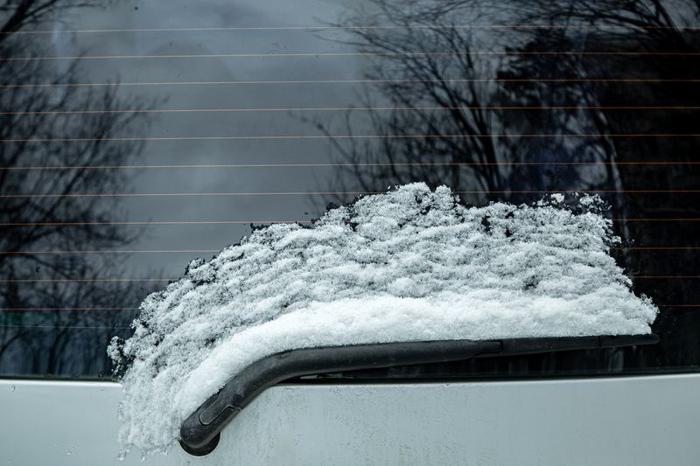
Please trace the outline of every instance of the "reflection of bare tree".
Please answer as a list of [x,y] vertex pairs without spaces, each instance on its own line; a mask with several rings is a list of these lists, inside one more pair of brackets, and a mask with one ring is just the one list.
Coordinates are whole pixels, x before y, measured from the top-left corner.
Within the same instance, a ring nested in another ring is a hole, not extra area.
[[[101,113],[87,117],[63,112],[88,108],[112,110],[125,104],[118,96],[116,87],[93,91],[67,86],[27,86],[33,83],[65,83],[78,81],[77,61],[62,69],[47,61],[23,59],[43,53],[40,42],[24,31],[52,18],[56,12],[75,7],[95,6],[99,2],[62,0],[5,0],[0,5],[0,108],[0,185],[3,196],[0,214],[2,233],[0,240],[2,281],[0,291],[0,372],[66,373],[81,374],[108,370],[101,354],[112,328],[127,325],[132,314],[100,311],[32,311],[33,308],[66,309],[122,306],[135,291],[111,285],[101,287],[94,282],[96,278],[116,275],[120,264],[108,255],[42,254],[37,251],[95,250],[116,248],[132,241],[135,237],[115,225],[77,225],[86,222],[108,222],[119,214],[119,206],[108,198],[64,197],[71,192],[122,192],[127,182],[122,171],[88,169],[92,165],[121,165],[140,150],[136,143],[111,144],[102,140],[143,122],[132,113]],[[55,143],[35,141],[54,138],[78,138],[81,142]]]
[[[448,183],[456,190],[481,191],[480,195],[464,196],[471,201],[498,199],[522,200],[518,190],[621,188],[615,162],[615,149],[605,137],[575,140],[567,136],[580,133],[605,133],[606,120],[600,112],[580,108],[597,106],[596,95],[582,86],[554,86],[550,84],[523,86],[521,82],[536,75],[547,77],[575,76],[581,69],[580,56],[540,57],[528,54],[529,62],[522,59],[516,47],[534,47],[527,33],[517,30],[498,30],[499,34],[463,25],[495,23],[490,2],[469,1],[404,3],[391,0],[374,0],[371,16],[365,11],[350,20],[352,24],[381,24],[389,28],[354,28],[352,45],[376,58],[368,66],[366,77],[377,83],[366,92],[363,106],[397,108],[392,112],[376,111],[369,113],[369,131],[384,136],[379,140],[335,145],[353,174],[350,178],[364,190],[375,191],[390,185],[420,180],[432,185]],[[592,162],[586,171],[579,166],[546,165],[556,161]],[[558,49],[576,50],[577,43],[559,35]],[[347,118],[346,131],[358,133],[356,120]],[[504,78],[517,78],[519,84],[510,86]],[[513,12],[499,12],[501,23]],[[319,126],[329,134],[333,132],[327,123]],[[340,176],[340,182],[348,182],[348,176]],[[545,133],[546,138],[528,136]]]
[[695,21],[700,13],[700,3],[696,0],[681,0],[677,1],[659,0],[639,0],[635,1],[617,0],[584,0],[573,3],[569,0],[524,0],[520,3],[518,13],[522,19],[538,20],[538,24],[567,24],[575,26],[580,25],[603,28],[609,33],[619,33],[628,38],[631,32],[643,34],[634,38],[638,40],[652,40],[676,47],[691,46],[681,32],[684,27],[697,25]]
[[[505,167],[498,164],[505,161],[496,136],[500,128],[497,111],[485,108],[495,104],[493,89],[476,79],[488,73],[496,64],[481,60],[470,52],[474,49],[475,37],[454,26],[441,10],[422,11],[420,15],[397,2],[379,0],[372,2],[379,22],[388,21],[393,29],[355,29],[353,43],[360,51],[378,57],[368,66],[366,78],[376,80],[377,85],[366,93],[363,106],[372,107],[380,106],[398,108],[390,112],[369,112],[371,132],[384,136],[378,143],[356,141],[349,146],[337,145],[346,161],[350,163],[354,178],[364,190],[378,191],[389,185],[419,180],[435,185],[448,181],[454,189],[466,188],[488,192],[504,189]],[[368,24],[368,18],[360,15],[352,20],[360,24]],[[449,56],[432,52],[449,52]],[[369,165],[380,161],[382,165]]]
[[[377,84],[366,92],[363,106],[400,109],[369,112],[368,130],[358,130],[358,118],[347,115],[344,128],[348,133],[371,132],[384,137],[378,141],[334,141],[352,175],[339,176],[339,184],[357,183],[365,191],[377,191],[392,185],[420,179],[432,185],[447,183],[457,190],[483,190],[486,194],[475,198],[523,200],[517,191],[570,189],[615,191],[607,195],[616,218],[628,216],[631,199],[624,199],[625,179],[619,166],[620,157],[639,149],[634,141],[613,138],[611,134],[648,132],[655,126],[658,132],[674,132],[686,125],[688,118],[668,118],[679,113],[657,111],[640,119],[613,107],[651,101],[650,95],[663,104],[687,104],[693,91],[659,84],[662,80],[696,76],[696,66],[684,60],[658,56],[634,56],[635,52],[672,50],[678,52],[697,50],[697,39],[681,29],[681,24],[700,16],[697,2],[676,2],[672,11],[656,0],[633,2],[614,0],[584,2],[532,0],[507,4],[485,0],[398,2],[394,0],[374,0],[346,24],[389,26],[354,29],[352,45],[374,57],[365,74]],[[623,86],[589,78],[641,76],[661,81]],[[591,58],[588,53],[617,50],[632,53]],[[626,223],[617,231],[626,239],[631,238]],[[318,126],[328,134],[333,134],[327,121]],[[488,28],[498,25],[526,25],[522,27]],[[570,137],[585,134],[593,137]]]
[[[698,68],[694,60],[672,59],[662,56],[615,55],[592,59],[573,54],[568,56],[546,57],[522,54],[502,76],[508,78],[524,78],[536,71],[545,71],[545,77],[644,77],[653,79],[648,82],[629,85],[607,82],[554,83],[533,81],[527,88],[511,86],[511,96],[517,91],[526,104],[562,103],[575,106],[601,106],[585,112],[590,132],[602,135],[595,148],[601,157],[596,159],[606,164],[606,176],[611,188],[619,191],[611,200],[617,217],[625,217],[633,200],[625,198],[623,192],[628,178],[618,163],[635,150],[637,159],[646,149],[635,142],[610,139],[606,134],[657,132],[673,133],[683,129],[683,121],[688,121],[687,115],[676,112],[649,112],[642,118],[629,118],[630,114],[608,109],[604,106],[631,105],[652,101],[667,105],[688,105],[696,103],[695,92],[681,85],[669,86],[662,80],[696,76]],[[526,0],[519,3],[516,24],[568,25],[568,28],[548,28],[519,32],[519,50],[560,50],[588,52],[617,50],[627,52],[660,51],[697,52],[698,39],[681,28],[685,25],[694,24],[700,16],[699,4],[693,0],[674,2],[647,0],[631,2],[620,0],[584,1],[573,4],[569,1]],[[582,121],[579,110],[562,110],[553,115],[561,121]],[[659,147],[654,147],[651,157],[659,153]],[[630,237],[630,232],[622,230],[623,237]]]

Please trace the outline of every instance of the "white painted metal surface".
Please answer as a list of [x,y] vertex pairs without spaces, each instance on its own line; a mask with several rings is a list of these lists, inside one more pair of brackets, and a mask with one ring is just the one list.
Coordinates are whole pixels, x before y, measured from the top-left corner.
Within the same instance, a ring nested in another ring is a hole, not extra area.
[[116,409],[122,392],[116,383],[0,381],[0,457],[3,465],[184,465],[512,465],[700,465],[700,442],[696,442],[700,426],[700,374],[668,376],[510,382],[484,382],[439,384],[287,386],[273,387],[256,400],[225,430],[217,450],[205,458],[192,458],[176,447],[168,456],[154,455],[142,462],[140,456],[132,453],[122,462],[118,461]]

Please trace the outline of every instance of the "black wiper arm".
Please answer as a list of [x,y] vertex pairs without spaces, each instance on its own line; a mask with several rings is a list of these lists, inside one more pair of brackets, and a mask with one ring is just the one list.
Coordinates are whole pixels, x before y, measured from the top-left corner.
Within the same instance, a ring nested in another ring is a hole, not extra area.
[[469,340],[454,340],[355,345],[327,347],[292,350],[268,356],[250,365],[229,380],[221,390],[206,401],[182,423],[180,431],[180,444],[188,453],[199,456],[208,454],[217,446],[221,430],[246,406],[266,389],[282,381],[301,376],[422,364],[450,362],[482,357],[534,354],[539,353],[653,344],[659,342],[656,335],[633,335],[629,336],[603,336],[547,338],[523,338],[479,341]]

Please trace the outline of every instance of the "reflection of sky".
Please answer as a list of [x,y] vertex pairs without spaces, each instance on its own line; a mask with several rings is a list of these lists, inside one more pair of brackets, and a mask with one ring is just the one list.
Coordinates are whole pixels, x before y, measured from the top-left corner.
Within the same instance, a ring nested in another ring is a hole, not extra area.
[[[161,28],[310,26],[335,22],[343,12],[342,2],[319,1],[237,2],[223,1],[195,2],[179,1],[163,2],[116,2],[108,8],[66,15],[61,23],[47,26],[61,30]],[[54,43],[50,55],[160,55],[244,53],[334,52],[353,49],[337,41],[339,33],[299,30],[227,31],[112,32],[106,33],[56,33],[44,37]],[[238,57],[234,58],[194,58],[83,60],[79,77],[81,82],[149,82],[354,79],[362,77],[357,57]],[[355,103],[358,85],[332,83],[324,84],[280,84],[123,86],[119,95],[160,108],[179,109],[246,108],[343,107]],[[325,187],[334,175],[333,168],[160,168],[131,170],[131,192],[165,193],[180,192],[306,192]],[[224,220],[249,221],[305,219],[318,214],[313,199],[303,195],[276,196],[127,198],[124,203],[129,220],[198,221]],[[329,142],[318,141],[191,141],[149,142],[134,164],[149,165],[232,164],[332,162]],[[297,134],[319,134],[302,116],[328,121],[334,114],[285,111],[245,113],[184,113],[151,115],[149,128],[131,128],[128,136],[168,137]],[[143,236],[130,249],[218,249],[239,240],[250,229],[245,225],[164,225],[145,227]],[[136,268],[165,266],[165,275],[177,275],[192,254],[135,255],[129,260]],[[69,62],[55,61],[55,67]]]

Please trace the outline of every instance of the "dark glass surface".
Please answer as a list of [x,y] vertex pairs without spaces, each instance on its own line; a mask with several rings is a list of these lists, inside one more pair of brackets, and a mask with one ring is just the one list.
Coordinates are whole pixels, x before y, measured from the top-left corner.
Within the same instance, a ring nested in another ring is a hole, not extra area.
[[692,0],[549,0],[487,1],[483,0],[257,1],[202,1],[0,0],[0,375],[88,377],[110,374],[105,348],[111,335],[129,336],[129,325],[143,296],[180,275],[191,258],[210,256],[250,232],[250,223],[305,221],[321,215],[328,203],[348,202],[361,194],[412,181],[449,185],[473,205],[491,201],[530,202],[549,192],[586,191],[598,193],[612,205],[610,215],[624,244],[614,254],[633,280],[636,292],[649,294],[663,310],[654,327],[662,342],[651,348],[541,356],[502,362],[457,364],[439,370],[445,375],[581,374],[683,371],[700,368],[700,126],[700,6]]

